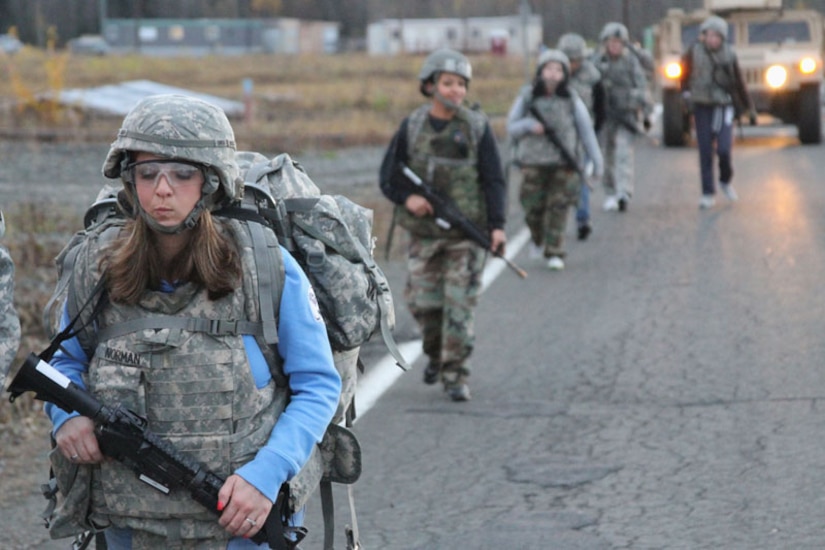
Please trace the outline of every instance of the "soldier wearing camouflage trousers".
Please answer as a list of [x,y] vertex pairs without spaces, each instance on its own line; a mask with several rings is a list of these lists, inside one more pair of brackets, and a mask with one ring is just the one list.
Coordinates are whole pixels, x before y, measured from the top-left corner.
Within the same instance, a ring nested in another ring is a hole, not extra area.
[[620,23],[610,22],[605,25],[600,35],[602,48],[594,59],[595,67],[601,72],[606,102],[606,119],[599,136],[606,167],[603,182],[606,197],[602,208],[606,211],[626,211],[634,191],[634,141],[639,132],[639,115],[645,107],[647,99],[647,79],[639,60],[627,49],[629,35],[626,27]]
[[[590,183],[581,181],[581,168],[587,160],[593,163],[595,179],[600,178],[603,168],[603,162],[587,107],[569,85],[570,75],[570,62],[561,50],[550,49],[542,53],[539,57],[533,85],[524,88],[513,103],[508,116],[508,132],[516,142],[516,160],[523,177],[520,198],[525,211],[527,225],[530,230],[534,256],[543,255],[550,270],[564,269],[564,235],[569,210],[580,196],[580,187]],[[570,155],[575,166],[569,164],[565,155]],[[579,150],[584,150],[586,154],[579,159]],[[555,138],[548,138],[550,131]]]
[[442,49],[434,52],[427,58],[419,74],[420,90],[430,101],[416,110],[404,120],[390,143],[382,164],[380,178],[382,192],[395,204],[395,218],[410,234],[408,265],[409,273],[405,294],[406,301],[423,334],[423,349],[429,360],[424,375],[425,384],[434,384],[441,380],[452,401],[470,400],[468,380],[470,373],[469,359],[474,347],[474,313],[481,286],[481,276],[487,253],[456,228],[444,229],[435,222],[432,205],[415,191],[398,168],[404,163],[443,193],[453,199],[463,214],[481,228],[489,230],[493,249],[503,253],[506,239],[504,231],[506,186],[496,143],[484,114],[463,105],[471,77],[471,67],[467,58],[456,50]]

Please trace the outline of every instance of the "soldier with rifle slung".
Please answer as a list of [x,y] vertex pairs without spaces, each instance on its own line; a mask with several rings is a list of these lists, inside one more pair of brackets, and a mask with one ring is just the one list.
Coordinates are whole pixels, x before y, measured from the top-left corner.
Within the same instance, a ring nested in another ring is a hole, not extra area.
[[523,178],[520,197],[526,216],[526,223],[530,231],[534,256],[544,256],[551,271],[564,269],[564,235],[569,209],[575,205],[580,194],[580,186],[590,184],[582,169],[585,158],[580,158],[579,152],[583,149],[587,159],[593,163],[595,178],[601,177],[603,162],[587,107],[570,85],[570,65],[567,57],[561,50],[547,50],[540,55],[533,84],[522,89],[512,105],[508,117],[508,132],[516,144],[516,161],[521,170]]
[[643,132],[638,127],[640,115],[645,108],[647,97],[647,79],[639,59],[626,47],[629,38],[627,28],[619,22],[610,22],[605,25],[600,35],[602,47],[593,60],[601,73],[606,96],[606,120],[600,131],[599,137],[605,160],[605,176],[603,181],[606,197],[603,207],[606,211],[625,211],[634,193],[634,138]]
[[727,42],[728,23],[718,16],[709,16],[700,26],[699,40],[690,46],[683,56],[682,61],[683,72],[682,85],[684,96],[691,103],[699,152],[702,195],[699,204],[700,209],[710,209],[715,203],[715,186],[713,165],[714,153],[718,156],[719,172],[719,188],[731,203],[739,199],[732,183],[733,172],[732,161],[733,134],[732,127],[734,120],[745,113],[749,114],[751,125],[756,124],[756,113],[739,67],[736,54]]
[[[452,401],[470,400],[468,381],[470,374],[469,359],[474,347],[474,313],[481,286],[481,274],[488,251],[503,255],[506,238],[504,230],[506,185],[495,139],[485,116],[464,104],[472,74],[470,62],[461,52],[440,48],[427,57],[419,74],[419,90],[429,101],[411,113],[402,123],[389,145],[380,170],[380,187],[385,196],[395,204],[395,218],[410,234],[408,266],[409,274],[405,295],[408,307],[422,330],[424,353],[430,358],[423,377],[426,384],[442,383]],[[438,224],[435,207],[402,170],[405,165],[450,199],[466,218],[489,234],[489,250],[484,250],[457,225],[446,229]]]

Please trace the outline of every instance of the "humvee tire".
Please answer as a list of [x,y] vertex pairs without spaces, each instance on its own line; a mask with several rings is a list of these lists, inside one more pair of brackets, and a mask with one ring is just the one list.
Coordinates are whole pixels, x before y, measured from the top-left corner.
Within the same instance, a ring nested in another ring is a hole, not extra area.
[[822,127],[821,129],[822,118],[820,96],[820,84],[805,84],[801,86],[799,93],[797,126],[799,139],[802,144],[819,144],[822,140]]
[[682,147],[686,145],[688,141],[690,128],[689,123],[689,117],[685,111],[683,99],[680,90],[674,89],[665,89],[663,92],[663,111],[662,115],[663,131],[663,141],[665,146],[670,147]]

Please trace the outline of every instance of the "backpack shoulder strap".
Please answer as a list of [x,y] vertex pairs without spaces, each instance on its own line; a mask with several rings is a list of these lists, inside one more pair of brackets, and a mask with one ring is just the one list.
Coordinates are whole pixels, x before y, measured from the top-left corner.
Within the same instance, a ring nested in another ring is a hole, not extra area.
[[424,104],[413,111],[409,116],[407,122],[407,139],[408,157],[412,158],[415,143],[427,119],[430,108],[430,104]]

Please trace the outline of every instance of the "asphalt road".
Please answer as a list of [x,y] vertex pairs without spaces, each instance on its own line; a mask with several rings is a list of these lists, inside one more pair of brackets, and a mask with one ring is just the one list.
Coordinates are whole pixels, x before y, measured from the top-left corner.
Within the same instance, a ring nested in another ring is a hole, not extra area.
[[[825,163],[821,146],[798,146],[791,128],[745,128],[746,141],[735,143],[735,183],[742,200],[731,206],[722,197],[711,211],[699,211],[698,153],[694,148],[665,149],[640,142],[636,159],[637,191],[627,214],[601,212],[602,191],[594,195],[595,232],[587,243],[576,242],[570,225],[566,270],[554,274],[522,253],[514,259],[530,272],[526,281],[505,270],[483,295],[478,313],[471,402],[451,403],[440,389],[421,383],[421,359],[355,425],[364,450],[364,475],[354,488],[362,543],[365,549],[660,549],[809,549],[825,547],[825,525],[822,520],[825,456],[823,399],[825,392],[824,300],[820,294],[825,271],[825,187],[821,184]],[[312,534],[304,549],[322,548],[318,505],[307,512]],[[336,490],[339,536],[349,519],[344,491]],[[402,290],[403,269],[392,268],[395,291]],[[517,215],[508,234],[518,233]]]

